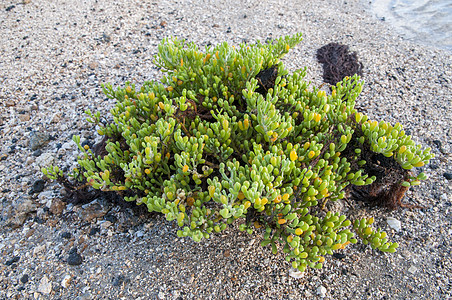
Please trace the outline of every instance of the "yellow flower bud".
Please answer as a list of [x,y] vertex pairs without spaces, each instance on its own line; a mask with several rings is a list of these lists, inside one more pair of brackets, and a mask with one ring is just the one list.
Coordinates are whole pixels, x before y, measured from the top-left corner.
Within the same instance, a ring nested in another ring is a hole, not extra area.
[[282,218],[278,220],[278,224],[280,224],[281,225],[286,223],[288,221],[286,219]]
[[254,224],[255,228],[258,229],[262,227],[262,223],[261,225],[258,221],[255,221]]
[[209,195],[210,197],[214,197],[215,187],[216,186],[210,186],[208,187]]
[[404,153],[407,149],[408,148],[404,145],[402,146],[401,146],[398,152],[400,153],[398,154],[400,154]]
[[314,118],[315,122],[320,122],[321,118],[321,115],[319,114],[315,114]]
[[423,161],[419,161],[419,162],[412,165],[415,167],[420,167],[424,166],[425,163]]
[[244,125],[244,129],[247,130],[248,129],[250,124],[249,125],[249,120],[247,119],[245,119],[243,123]]
[[295,150],[292,150],[290,153],[290,159],[291,161],[295,161],[298,157],[298,156]]

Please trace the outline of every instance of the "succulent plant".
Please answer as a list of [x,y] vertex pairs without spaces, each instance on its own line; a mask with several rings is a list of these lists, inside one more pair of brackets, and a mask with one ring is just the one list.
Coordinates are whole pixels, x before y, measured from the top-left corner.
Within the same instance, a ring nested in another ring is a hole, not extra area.
[[[100,113],[87,112],[89,121],[99,126],[98,133],[105,137],[95,150],[80,145],[80,136],[73,137],[81,152],[76,169],[70,175],[74,180],[104,191],[115,191],[126,199],[147,206],[148,210],[163,213],[169,221],[176,221],[180,228],[176,233],[181,237],[190,237],[197,241],[224,230],[236,221],[239,229],[252,234],[256,229],[263,234],[262,246],[270,245],[275,254],[279,245],[293,267],[303,271],[308,267],[321,268],[325,256],[356,242],[355,233],[366,243],[382,251],[394,252],[398,245],[387,240],[386,233],[372,228],[373,219],[351,220],[337,212],[325,212],[325,202],[344,198],[351,186],[371,186],[378,179],[366,166],[370,154],[390,160],[405,170],[424,165],[433,157],[429,149],[422,150],[403,130],[402,125],[372,120],[355,109],[355,102],[362,89],[363,83],[358,76],[348,77],[333,87],[331,94],[310,85],[305,79],[306,68],[289,73],[280,59],[302,40],[300,33],[265,43],[243,44],[236,47],[224,43],[201,50],[194,44],[174,38],[166,38],[159,45],[155,63],[164,74],[161,80],[145,82],[139,89],[127,82],[124,87],[114,88],[108,84],[103,87],[103,92],[117,103],[111,111],[111,122],[101,122]],[[415,176],[403,171],[404,177],[393,184],[406,189],[426,178],[423,173]],[[55,166],[42,170],[51,179],[63,178],[64,174]]]

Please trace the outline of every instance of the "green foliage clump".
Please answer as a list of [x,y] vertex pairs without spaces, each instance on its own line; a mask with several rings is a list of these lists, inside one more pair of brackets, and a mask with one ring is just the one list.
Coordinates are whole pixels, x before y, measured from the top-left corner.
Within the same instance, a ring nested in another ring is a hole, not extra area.
[[[347,186],[371,185],[377,178],[367,174],[364,152],[373,152],[392,159],[405,169],[422,166],[431,159],[430,149],[422,150],[404,132],[400,124],[391,125],[383,121],[372,121],[355,109],[355,101],[362,89],[363,84],[357,76],[345,79],[333,87],[330,95],[304,81],[306,68],[289,74],[280,60],[289,50],[301,41],[301,33],[270,42],[232,47],[225,43],[201,51],[195,44],[172,38],[161,41],[155,63],[165,74],[160,81],[145,82],[139,89],[127,82],[123,88],[114,89],[111,85],[104,85],[104,94],[118,102],[111,112],[113,122],[106,124],[101,122],[100,114],[88,111],[89,121],[99,125],[98,133],[104,136],[104,144],[100,152],[81,146],[79,136],[74,139],[82,153],[72,177],[104,191],[116,191],[127,200],[146,205],[150,211],[164,213],[168,221],[175,220],[181,229],[176,232],[181,237],[189,236],[197,241],[224,230],[237,219],[242,219],[238,229],[251,233],[261,226],[264,233],[262,245],[270,245],[275,254],[279,244],[294,268],[304,271],[308,267],[321,268],[326,255],[343,248],[350,243],[356,243],[355,233],[366,243],[381,251],[394,252],[398,245],[387,241],[386,233],[371,227],[373,219],[356,220],[354,224],[344,215],[324,211],[325,202],[345,198]],[[404,186],[416,185],[426,176],[422,173],[417,176],[409,176],[397,183]],[[56,166],[42,170],[51,178],[56,179],[64,175]]]

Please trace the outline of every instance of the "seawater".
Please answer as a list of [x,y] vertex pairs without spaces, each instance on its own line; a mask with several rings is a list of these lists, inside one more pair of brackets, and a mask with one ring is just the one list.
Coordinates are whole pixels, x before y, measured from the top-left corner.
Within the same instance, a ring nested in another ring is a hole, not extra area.
[[426,44],[452,51],[452,0],[370,0],[370,7],[375,16],[393,25],[398,32],[405,38],[415,42]]

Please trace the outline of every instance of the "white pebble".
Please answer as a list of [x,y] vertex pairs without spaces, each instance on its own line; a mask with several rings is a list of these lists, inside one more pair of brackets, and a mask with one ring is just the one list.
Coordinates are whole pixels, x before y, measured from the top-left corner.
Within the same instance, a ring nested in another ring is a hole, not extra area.
[[37,291],[42,294],[50,294],[50,293],[52,290],[52,284],[49,280],[47,276],[44,276],[40,281]]
[[65,287],[63,288],[68,288],[70,284],[72,277],[72,276],[68,274],[68,275],[65,276],[61,282],[61,286]]
[[44,251],[45,251],[46,247],[46,245],[44,244],[40,245],[39,245],[35,247],[34,246],[33,252],[33,256],[35,256],[39,254]]
[[317,289],[317,293],[321,298],[322,296],[322,298],[326,296],[327,289],[322,285],[318,287]]
[[401,230],[401,222],[398,220],[392,217],[387,217],[387,222],[390,227],[398,232]]
[[300,272],[299,270],[292,268],[290,268],[289,272],[289,276],[295,278],[295,279],[299,279],[299,278],[303,277],[304,273],[305,272]]

